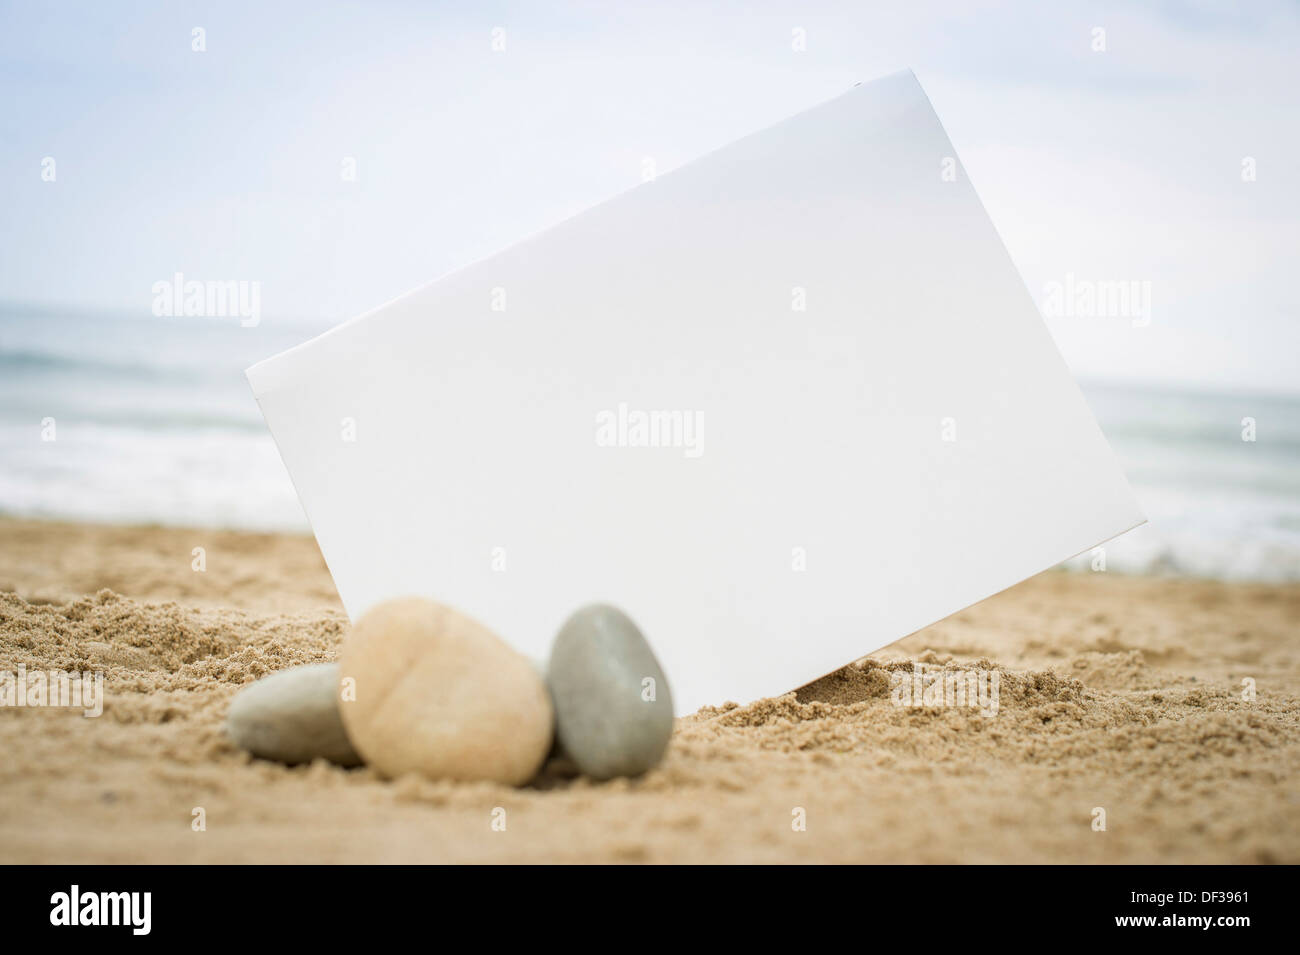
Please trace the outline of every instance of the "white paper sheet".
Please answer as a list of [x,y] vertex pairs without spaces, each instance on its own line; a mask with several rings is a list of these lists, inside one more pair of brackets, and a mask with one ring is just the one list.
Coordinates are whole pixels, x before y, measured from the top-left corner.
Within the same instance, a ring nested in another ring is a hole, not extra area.
[[678,712],[789,691],[1143,522],[1139,506],[959,162],[952,182],[942,174],[955,151],[911,72],[880,79],[722,149],[251,368],[247,373],[351,618],[390,596],[417,593],[444,601],[481,620],[521,651],[542,659],[567,614],[592,600],[619,604],[640,624],[665,666]]

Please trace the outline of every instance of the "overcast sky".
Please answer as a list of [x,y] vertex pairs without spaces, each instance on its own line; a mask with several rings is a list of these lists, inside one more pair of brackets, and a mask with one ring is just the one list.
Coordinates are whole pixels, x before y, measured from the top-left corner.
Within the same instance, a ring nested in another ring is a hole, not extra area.
[[[879,75],[914,68],[1034,297],[1042,301],[1051,282],[1150,282],[1150,324],[1113,316],[1050,316],[1048,324],[1080,376],[1300,391],[1300,170],[1300,5],[1290,2],[1201,4],[983,3],[490,3],[222,3],[0,3],[0,300],[149,311],[154,283],[179,271],[191,278],[259,280],[264,321],[343,320],[635,185],[649,156],[662,172]],[[355,183],[339,175],[345,156],[357,160]],[[55,159],[55,181],[41,179],[45,157]],[[192,50],[195,27],[203,28],[206,51]],[[1242,179],[1248,157],[1257,178]]]

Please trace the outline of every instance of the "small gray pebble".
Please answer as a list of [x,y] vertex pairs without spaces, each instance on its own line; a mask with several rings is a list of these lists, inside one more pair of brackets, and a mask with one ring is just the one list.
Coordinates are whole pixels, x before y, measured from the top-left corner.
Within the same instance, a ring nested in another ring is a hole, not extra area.
[[226,725],[227,731],[237,744],[257,756],[290,764],[306,763],[320,757],[344,766],[356,766],[362,762],[347,737],[339,712],[338,701],[340,676],[339,663],[305,665],[274,673],[240,690],[231,702]]
[[637,775],[657,765],[666,750],[674,726],[672,697],[666,678],[650,646],[631,619],[615,607],[597,604],[581,608],[570,617],[556,636],[547,669],[547,683],[555,707],[557,744],[583,773],[599,779]]

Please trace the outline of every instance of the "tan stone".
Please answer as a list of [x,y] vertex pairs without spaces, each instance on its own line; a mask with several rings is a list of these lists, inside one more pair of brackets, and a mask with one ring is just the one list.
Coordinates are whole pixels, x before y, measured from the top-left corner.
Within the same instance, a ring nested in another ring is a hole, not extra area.
[[526,783],[535,775],[551,748],[554,720],[549,694],[534,666],[480,623],[450,608],[422,598],[400,598],[375,606],[360,618],[345,641],[340,662],[340,680],[353,680],[354,700],[345,681],[340,708],[349,738],[367,763],[388,777],[414,771],[432,779],[487,780],[514,785]]

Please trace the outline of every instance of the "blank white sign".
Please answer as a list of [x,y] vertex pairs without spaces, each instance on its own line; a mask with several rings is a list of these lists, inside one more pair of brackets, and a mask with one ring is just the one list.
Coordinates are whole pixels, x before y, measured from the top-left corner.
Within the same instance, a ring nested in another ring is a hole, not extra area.
[[566,615],[589,601],[614,602],[638,622],[665,666],[678,712],[787,692],[1143,522],[1139,507],[918,82],[910,72],[880,79],[722,149],[251,368],[247,373],[351,618],[393,595],[425,594],[480,619],[523,653],[542,658]]

